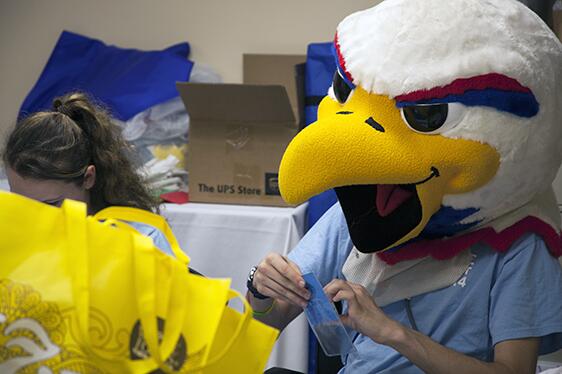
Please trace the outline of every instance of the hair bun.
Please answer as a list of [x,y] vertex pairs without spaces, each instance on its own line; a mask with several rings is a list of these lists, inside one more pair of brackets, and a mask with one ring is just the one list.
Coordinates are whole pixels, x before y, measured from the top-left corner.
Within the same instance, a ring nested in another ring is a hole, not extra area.
[[55,111],[59,111],[59,108],[63,105],[63,101],[59,98],[55,98],[53,102],[53,110]]
[[53,111],[66,115],[72,119],[75,119],[76,111],[76,107],[73,103],[73,100],[70,100],[71,96],[62,96],[64,97],[55,98],[53,102]]
[[96,119],[95,109],[86,96],[82,93],[73,93],[53,99],[53,111],[66,115],[84,129],[83,124],[85,118]]
[[71,106],[67,104],[68,100],[64,100],[68,97],[62,97],[54,99],[53,104],[53,108],[54,112],[60,113],[65,115],[71,118],[72,120],[75,115],[75,110],[73,110]]

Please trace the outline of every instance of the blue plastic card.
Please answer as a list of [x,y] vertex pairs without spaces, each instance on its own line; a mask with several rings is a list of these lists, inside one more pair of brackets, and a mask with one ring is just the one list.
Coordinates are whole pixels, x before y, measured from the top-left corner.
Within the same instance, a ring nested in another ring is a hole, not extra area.
[[304,280],[307,288],[311,293],[311,297],[305,310],[306,317],[324,352],[328,356],[335,356],[348,354],[356,350],[350,337],[340,320],[339,316],[334,305],[325,294],[321,285],[313,273],[308,273],[303,275]]

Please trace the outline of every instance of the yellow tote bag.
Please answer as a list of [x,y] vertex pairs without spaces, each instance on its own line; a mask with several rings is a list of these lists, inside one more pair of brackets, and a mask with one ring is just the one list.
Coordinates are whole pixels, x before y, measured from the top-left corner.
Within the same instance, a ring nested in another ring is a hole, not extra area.
[[129,207],[115,206],[108,207],[96,213],[94,217],[99,220],[109,220],[112,224],[116,220],[142,223],[149,225],[159,230],[166,238],[176,258],[188,265],[189,261],[189,258],[181,249],[170,227],[162,216],[143,210]]
[[10,193],[0,192],[0,373],[146,373],[160,367],[165,372],[204,367],[229,295],[229,281],[209,279],[189,274],[185,263],[166,255],[155,249],[150,239],[129,230],[100,223],[91,217],[86,218],[85,204],[66,200],[61,209],[48,206]]
[[226,306],[226,300],[233,297],[227,280],[215,280],[189,274],[187,270],[188,257],[182,252],[162,218],[145,212],[124,219],[151,224],[167,236],[177,259],[172,258],[155,249],[150,239],[137,233],[130,227],[107,216],[103,224],[85,215],[85,205],[67,200],[60,209],[0,191],[0,373],[145,373],[149,372],[246,373],[261,373],[277,336],[277,331],[251,318],[251,310],[247,302],[243,314]]
[[[237,297],[244,301],[244,312],[240,313],[234,309],[229,307],[225,308],[224,313],[218,328],[204,372],[206,374],[218,374],[227,373],[231,374],[262,373],[264,369],[279,332],[275,329],[256,320],[251,317],[251,308],[247,301],[236,292],[232,292],[231,297]],[[238,331],[237,329],[238,323],[242,319],[246,322]]]
[[[205,364],[193,367],[188,372],[200,370],[206,374],[220,374],[228,372],[232,374],[263,373],[266,364],[279,332],[275,329],[264,324],[252,318],[252,310],[246,299],[232,289],[229,293],[229,300],[237,298],[242,301],[245,310],[241,313],[230,307],[225,308],[211,348],[211,352]],[[179,246],[169,226],[162,217],[142,210],[125,207],[109,207],[97,213],[95,218],[112,222],[117,220],[143,223],[159,229],[166,237],[175,255],[180,258],[185,255]]]

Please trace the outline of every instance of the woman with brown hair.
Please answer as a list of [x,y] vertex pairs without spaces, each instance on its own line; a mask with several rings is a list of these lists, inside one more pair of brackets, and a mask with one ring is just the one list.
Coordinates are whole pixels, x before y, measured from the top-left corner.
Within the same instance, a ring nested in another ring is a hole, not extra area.
[[[137,208],[158,213],[158,201],[153,197],[140,176],[136,173],[128,155],[130,147],[122,137],[119,128],[111,122],[106,111],[94,104],[82,93],[72,93],[54,100],[52,111],[37,112],[22,119],[8,137],[3,157],[11,191],[51,205],[59,206],[66,198],[86,202],[89,214],[93,214],[109,206],[124,206]],[[130,222],[137,230],[153,239],[155,245],[167,253],[172,253],[169,245],[163,235],[156,229],[146,225]]]

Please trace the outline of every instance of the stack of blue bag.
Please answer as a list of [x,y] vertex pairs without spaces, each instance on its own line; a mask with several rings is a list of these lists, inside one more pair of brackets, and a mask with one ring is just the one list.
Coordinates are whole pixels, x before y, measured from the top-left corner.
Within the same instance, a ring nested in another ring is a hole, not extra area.
[[[333,49],[333,43],[314,43],[309,45],[307,51],[307,56],[305,68],[305,124],[309,125],[317,120],[317,114],[318,106],[323,97],[327,95],[328,90],[332,84],[333,76],[336,70],[336,62]],[[337,200],[335,192],[331,189],[310,199],[307,212],[308,228],[312,227],[316,222]]]
[[51,55],[38,80],[22,104],[19,114],[19,118],[40,110],[49,109],[54,98],[72,91],[83,91],[103,103],[115,118],[124,121],[149,108],[178,96],[175,86],[176,81],[188,81],[194,63],[188,59],[190,48],[189,43],[181,43],[159,51],[143,51],[135,49],[128,49],[107,45],[101,41],[67,31],[63,31],[57,42]]

